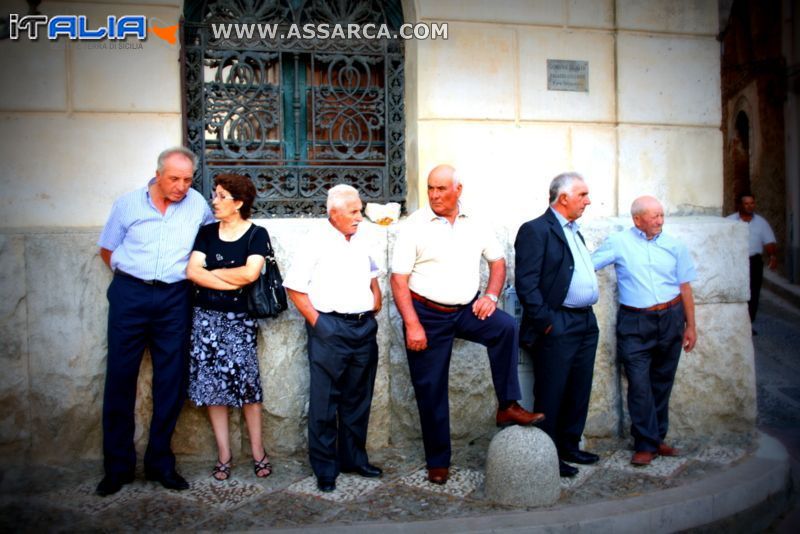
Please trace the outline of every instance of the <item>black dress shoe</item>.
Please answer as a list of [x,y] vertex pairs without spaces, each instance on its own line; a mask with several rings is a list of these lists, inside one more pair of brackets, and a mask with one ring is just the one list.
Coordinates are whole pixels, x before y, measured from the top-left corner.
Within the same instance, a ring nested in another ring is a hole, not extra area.
[[123,485],[133,482],[134,478],[134,475],[120,475],[108,474],[101,480],[96,489],[96,494],[102,497],[108,496],[117,493],[121,489]]
[[579,470],[575,467],[568,464],[560,460],[559,461],[559,473],[561,477],[573,477],[578,474]]
[[327,493],[333,492],[336,488],[335,480],[331,479],[317,479],[317,486],[319,491]]
[[598,462],[600,458],[598,455],[589,452],[578,450],[573,451],[563,452],[558,455],[560,459],[567,462],[588,465],[593,464]]
[[179,474],[174,469],[164,473],[148,472],[144,473],[147,480],[159,482],[165,488],[179,491],[189,489],[189,483]]
[[348,469],[343,469],[342,472],[347,473],[355,473],[363,477],[370,478],[376,478],[381,477],[383,473],[382,469],[378,467],[368,463],[364,465]]

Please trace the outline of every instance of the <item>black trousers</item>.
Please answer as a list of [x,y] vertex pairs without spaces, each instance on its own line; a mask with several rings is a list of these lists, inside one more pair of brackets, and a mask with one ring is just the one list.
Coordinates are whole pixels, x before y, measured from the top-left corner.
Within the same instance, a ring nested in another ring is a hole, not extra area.
[[751,323],[755,321],[756,315],[758,310],[760,293],[762,287],[764,266],[763,259],[761,254],[757,254],[749,257],[750,281],[750,299],[748,303],[748,309],[751,321]]
[[420,419],[427,467],[450,467],[451,451],[448,392],[449,368],[454,338],[460,338],[486,346],[496,395],[500,403],[521,398],[517,373],[518,357],[517,328],[515,321],[510,315],[498,309],[489,317],[482,321],[474,315],[471,303],[454,312],[445,312],[432,309],[417,301],[413,301],[413,305],[426,334],[428,346],[423,352],[406,349],[411,380],[414,388]]
[[186,393],[190,324],[189,282],[185,281],[167,285],[149,285],[130,277],[116,273],[107,291],[109,303],[108,328],[108,355],[103,410],[103,436],[104,466],[107,474],[126,475],[133,474],[136,463],[136,454],[133,441],[135,427],[134,412],[138,374],[145,346],[150,348],[153,370],[152,390],[153,409],[144,464],[146,471],[161,473],[174,469],[176,460],[169,446]]
[[310,391],[308,421],[309,460],[315,475],[320,479],[335,479],[342,469],[347,470],[365,465],[368,461],[366,446],[368,423],[378,360],[378,348],[376,339],[377,321],[370,313],[360,321],[340,318],[322,312],[314,328],[307,323],[310,378]]
[[534,411],[545,413],[546,420],[538,426],[550,436],[560,453],[577,451],[587,418],[596,350],[599,332],[595,315],[590,308],[572,312],[562,308],[554,313],[553,328],[549,334],[538,336],[531,349],[534,371]]
[[682,348],[682,341],[685,325],[685,315],[682,302],[669,309],[651,312],[633,312],[620,307],[617,320],[617,354],[623,364],[628,383],[628,408],[631,420],[631,433],[634,438],[635,451],[656,451],[667,435],[669,420],[669,400]]

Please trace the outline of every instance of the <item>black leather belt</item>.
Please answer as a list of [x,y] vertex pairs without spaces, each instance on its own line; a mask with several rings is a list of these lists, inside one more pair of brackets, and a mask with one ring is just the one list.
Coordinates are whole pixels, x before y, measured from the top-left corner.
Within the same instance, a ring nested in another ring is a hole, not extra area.
[[560,309],[563,311],[570,313],[582,314],[592,312],[592,306],[580,307],[572,307],[562,306]]
[[118,275],[128,278],[132,279],[141,283],[152,286],[168,286],[172,284],[158,280],[144,280],[127,273],[117,268],[114,272]]
[[371,310],[359,313],[341,313],[333,311],[331,312],[323,312],[324,314],[346,320],[353,321],[361,322],[365,320],[369,317],[373,317],[375,312]]

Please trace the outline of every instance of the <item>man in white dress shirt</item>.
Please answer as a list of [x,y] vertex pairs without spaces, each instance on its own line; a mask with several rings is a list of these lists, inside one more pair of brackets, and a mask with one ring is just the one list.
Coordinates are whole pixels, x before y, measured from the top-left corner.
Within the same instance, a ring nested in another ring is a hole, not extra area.
[[737,200],[738,211],[726,217],[731,220],[738,220],[748,223],[749,230],[750,292],[751,296],[748,306],[751,323],[754,322],[757,313],[764,268],[763,253],[766,252],[768,256],[768,267],[774,271],[777,267],[777,248],[775,236],[768,222],[761,216],[755,213],[756,203],[753,194],[749,193],[740,194]]
[[380,477],[382,470],[370,464],[365,448],[369,415],[378,359],[376,336],[378,326],[374,316],[381,308],[382,299],[378,280],[379,270],[357,232],[361,217],[362,204],[357,190],[348,185],[340,184],[330,189],[327,201],[328,221],[320,231],[305,242],[302,251],[295,259],[284,283],[289,296],[306,321],[310,375],[310,392],[308,422],[309,459],[321,492],[335,491],[335,482],[339,472],[353,472],[366,477]]

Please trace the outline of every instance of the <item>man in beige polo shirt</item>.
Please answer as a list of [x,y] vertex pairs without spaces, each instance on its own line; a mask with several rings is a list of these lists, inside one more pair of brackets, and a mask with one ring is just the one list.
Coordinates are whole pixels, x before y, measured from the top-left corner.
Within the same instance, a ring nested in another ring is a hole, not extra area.
[[[498,426],[535,424],[543,420],[545,416],[525,411],[516,401],[521,397],[517,373],[518,348],[516,323],[512,317],[495,307],[507,274],[503,250],[490,229],[469,215],[458,202],[463,188],[451,165],[438,165],[428,176],[428,206],[421,208],[406,220],[399,231],[393,254],[391,283],[395,302],[403,320],[410,374],[419,409],[429,482],[440,484],[447,482],[451,457],[448,393],[448,371],[454,338],[466,339],[487,346],[494,387],[499,405],[496,417]],[[489,263],[489,280],[484,295],[479,295],[481,256]]]

